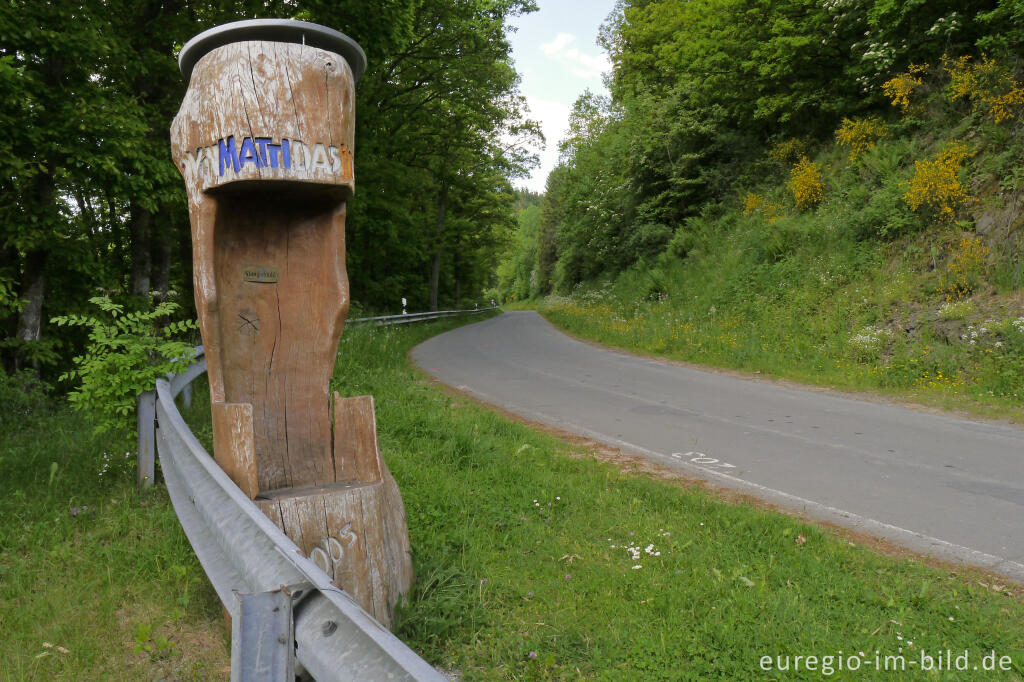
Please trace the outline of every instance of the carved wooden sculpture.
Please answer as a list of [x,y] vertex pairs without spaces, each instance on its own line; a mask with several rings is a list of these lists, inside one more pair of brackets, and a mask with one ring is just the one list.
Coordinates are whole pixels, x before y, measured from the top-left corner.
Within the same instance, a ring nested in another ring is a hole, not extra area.
[[343,399],[335,392],[332,407],[328,387],[349,302],[344,229],[346,202],[353,192],[354,85],[366,64],[361,48],[345,35],[318,25],[295,21],[253,20],[230,24],[199,34],[183,48],[179,61],[190,85],[171,127],[172,155],[186,182],[192,230],[195,295],[210,379],[216,461],[265,514],[379,621],[390,625],[392,608],[413,581],[407,531],[401,496],[378,451],[372,396]]

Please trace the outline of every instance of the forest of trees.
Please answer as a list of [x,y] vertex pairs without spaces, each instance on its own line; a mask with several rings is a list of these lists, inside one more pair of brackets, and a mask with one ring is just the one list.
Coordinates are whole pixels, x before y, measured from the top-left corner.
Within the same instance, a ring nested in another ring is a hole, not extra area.
[[175,54],[190,37],[215,25],[252,17],[293,18],[325,24],[354,38],[368,54],[368,69],[357,87],[356,192],[348,210],[347,253],[354,310],[396,311],[404,295],[413,310],[471,300],[491,283],[502,238],[514,225],[512,181],[534,162],[525,144],[537,135],[535,126],[525,121],[505,31],[509,18],[536,8],[530,0],[213,0],[56,0],[10,0],[0,5],[0,127],[4,150],[0,167],[0,352],[7,371],[32,366],[52,379],[82,347],[85,332],[52,326],[52,317],[90,313],[89,299],[100,294],[140,310],[167,299],[179,303],[182,318],[192,317],[191,245],[184,187],[169,155],[168,129],[186,86],[178,70]]
[[585,93],[574,105],[567,137],[560,144],[560,163],[549,177],[542,202],[521,215],[520,227],[499,268],[502,296],[519,299],[570,290],[579,283],[611,278],[639,261],[667,253],[685,257],[692,241],[691,222],[739,190],[757,183],[773,170],[769,153],[793,144],[807,150],[831,140],[843,119],[862,120],[875,115],[898,119],[883,85],[918,65],[931,65],[932,71],[921,75],[932,79],[937,66],[964,55],[993,60],[988,74],[1008,84],[1005,96],[1015,97],[1010,74],[1020,71],[1024,34],[1024,0],[621,0],[602,29],[601,42],[611,56],[610,98]]

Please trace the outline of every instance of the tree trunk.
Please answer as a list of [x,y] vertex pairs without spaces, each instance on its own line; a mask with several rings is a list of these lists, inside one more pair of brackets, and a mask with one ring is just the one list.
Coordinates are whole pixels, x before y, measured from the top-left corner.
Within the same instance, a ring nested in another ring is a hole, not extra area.
[[[0,247],[0,277],[10,280],[10,295],[15,301],[19,279],[19,264],[20,256],[17,250],[10,246]],[[0,338],[15,336],[18,322],[18,316],[16,311],[12,309],[8,312],[6,307],[0,307]],[[3,368],[8,371],[13,371],[15,366],[14,349],[0,351],[0,357],[3,363]]]
[[441,257],[440,247],[438,246],[432,257],[431,280],[430,303],[430,311],[438,311],[438,296],[439,280]]
[[434,238],[435,248],[432,260],[430,300],[430,308],[433,312],[438,310],[438,297],[442,244],[443,225],[446,207],[446,200],[447,188],[443,180],[438,195],[438,208],[437,219]]
[[[45,268],[48,257],[48,252],[42,249],[30,251],[25,259],[20,298],[23,303],[22,309],[19,315],[16,338],[23,342],[35,342],[41,339],[41,331],[42,311],[45,289]],[[15,368],[20,368],[20,358],[15,358]],[[31,365],[38,370],[38,363],[34,361]]]
[[[45,293],[45,269],[50,251],[44,246],[39,244],[27,251],[23,264],[19,298],[22,302],[22,308],[19,314],[16,337],[19,341],[28,343],[40,341],[41,334],[42,311]],[[47,218],[53,217],[55,192],[53,174],[48,170],[33,177],[33,197],[40,212]],[[15,358],[15,369],[20,368],[22,352],[18,351]],[[38,361],[32,361],[32,366],[38,370]]]
[[169,283],[173,241],[172,226],[168,224],[166,220],[159,220],[155,232],[153,242],[152,267],[153,289],[158,292],[158,300],[162,302],[167,300],[169,293]]
[[130,207],[129,226],[129,236],[132,261],[130,291],[133,296],[147,297],[150,291],[151,271],[151,235],[152,213],[132,202]]

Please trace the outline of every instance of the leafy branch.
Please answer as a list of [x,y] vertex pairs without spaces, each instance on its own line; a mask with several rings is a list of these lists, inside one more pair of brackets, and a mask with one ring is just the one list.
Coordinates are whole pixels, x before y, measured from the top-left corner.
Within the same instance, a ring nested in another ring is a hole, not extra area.
[[96,419],[95,433],[111,433],[129,443],[133,432],[133,416],[138,395],[153,388],[155,381],[169,373],[182,371],[191,363],[194,353],[192,345],[181,337],[199,328],[195,320],[161,321],[177,312],[180,306],[172,302],[161,302],[151,309],[129,311],[106,296],[97,296],[88,300],[100,310],[98,315],[70,315],[53,317],[51,321],[59,326],[82,327],[89,329],[89,338],[85,353],[73,359],[75,368],[59,376],[61,381],[79,380],[80,384],[68,397],[74,408],[90,412]]

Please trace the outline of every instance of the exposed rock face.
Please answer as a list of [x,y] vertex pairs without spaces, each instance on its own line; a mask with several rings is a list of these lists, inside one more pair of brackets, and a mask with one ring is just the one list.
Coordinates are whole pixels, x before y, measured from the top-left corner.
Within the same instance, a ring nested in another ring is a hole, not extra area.
[[1002,207],[979,205],[972,213],[975,223],[975,231],[989,243],[1000,244],[1011,244],[1016,242],[1024,225],[1024,192],[1014,192],[1003,196]]

